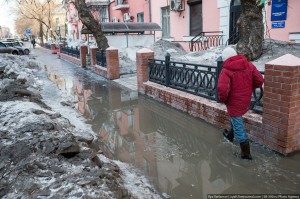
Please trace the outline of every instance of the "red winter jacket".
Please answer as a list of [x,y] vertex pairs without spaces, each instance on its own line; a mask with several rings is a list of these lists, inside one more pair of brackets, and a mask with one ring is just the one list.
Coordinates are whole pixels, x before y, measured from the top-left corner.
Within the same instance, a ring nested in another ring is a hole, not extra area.
[[251,100],[252,92],[255,88],[261,87],[263,83],[263,77],[261,74],[252,63],[248,62],[246,57],[242,55],[237,55],[227,59],[223,64],[223,67],[218,80],[218,92],[219,100],[226,105],[228,114],[231,116],[241,116],[247,112],[249,108]]

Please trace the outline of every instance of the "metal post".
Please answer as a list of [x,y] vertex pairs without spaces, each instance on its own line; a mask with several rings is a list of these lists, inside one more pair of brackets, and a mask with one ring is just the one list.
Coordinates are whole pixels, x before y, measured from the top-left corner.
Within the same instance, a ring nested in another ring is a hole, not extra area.
[[223,63],[222,57],[220,55],[216,61],[217,61],[216,75],[215,88],[215,93],[216,101],[219,102],[218,93],[218,88],[217,90],[218,86],[218,82],[219,76],[221,72]]
[[59,25],[59,39],[61,43],[61,29]]
[[165,70],[166,68],[165,72],[166,82],[165,81],[166,86],[169,86],[170,84],[170,57],[171,57],[170,53],[167,52],[165,56],[165,68],[166,66]]

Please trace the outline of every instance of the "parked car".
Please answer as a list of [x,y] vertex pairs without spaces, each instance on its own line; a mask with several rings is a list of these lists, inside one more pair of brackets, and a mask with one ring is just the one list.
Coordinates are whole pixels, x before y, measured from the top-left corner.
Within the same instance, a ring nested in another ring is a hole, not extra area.
[[14,47],[20,49],[24,52],[25,55],[29,55],[30,51],[31,50],[27,47],[23,46],[23,45],[20,41],[16,41],[14,42],[3,42],[3,43],[12,47]]
[[26,37],[25,37],[21,39],[21,41],[25,41],[26,42],[30,40]]
[[9,46],[8,46],[2,42],[0,42],[0,53],[6,53],[15,55],[19,55],[21,53],[19,53],[20,51],[16,48]]

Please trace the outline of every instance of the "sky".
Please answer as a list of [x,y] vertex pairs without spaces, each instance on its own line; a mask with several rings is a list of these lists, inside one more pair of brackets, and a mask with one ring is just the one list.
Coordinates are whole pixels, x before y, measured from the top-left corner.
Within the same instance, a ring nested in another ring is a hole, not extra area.
[[[14,19],[15,15],[10,12],[10,9],[12,5],[12,3],[7,3],[9,4],[4,3],[4,0],[0,0],[0,11],[1,9],[0,16],[0,26],[4,26],[9,27],[12,34],[16,33],[15,32],[14,23]],[[11,1],[13,0],[8,0]]]

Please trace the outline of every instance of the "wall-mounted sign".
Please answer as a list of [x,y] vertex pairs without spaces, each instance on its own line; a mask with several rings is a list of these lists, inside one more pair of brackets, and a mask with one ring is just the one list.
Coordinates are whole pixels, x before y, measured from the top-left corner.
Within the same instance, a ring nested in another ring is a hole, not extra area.
[[287,14],[287,8],[288,0],[273,0],[272,3],[271,17],[271,21],[279,21],[286,20]]
[[31,31],[28,27],[26,30],[26,34],[29,35],[31,34]]
[[285,21],[281,21],[279,22],[272,22],[272,28],[285,28]]

